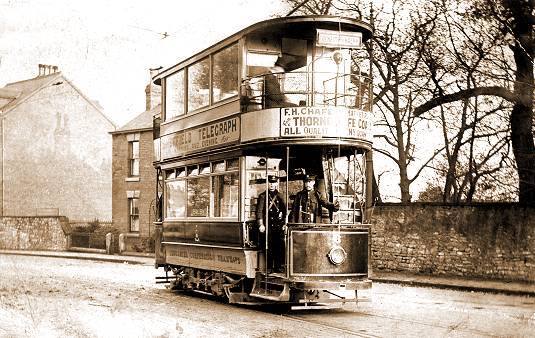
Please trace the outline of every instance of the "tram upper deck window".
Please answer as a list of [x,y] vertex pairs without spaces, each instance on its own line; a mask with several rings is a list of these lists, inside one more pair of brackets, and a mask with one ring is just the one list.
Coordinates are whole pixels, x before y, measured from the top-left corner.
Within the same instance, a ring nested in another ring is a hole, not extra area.
[[210,87],[209,89],[210,75],[209,77],[210,63],[209,58],[206,58],[192,65],[187,68],[188,72],[188,112],[190,112],[209,105],[209,96]]
[[213,102],[217,102],[233,96],[237,95],[238,77],[238,45],[235,44],[214,54],[212,60],[212,98]]
[[180,70],[165,79],[165,120],[167,121],[176,117],[184,114],[184,71]]

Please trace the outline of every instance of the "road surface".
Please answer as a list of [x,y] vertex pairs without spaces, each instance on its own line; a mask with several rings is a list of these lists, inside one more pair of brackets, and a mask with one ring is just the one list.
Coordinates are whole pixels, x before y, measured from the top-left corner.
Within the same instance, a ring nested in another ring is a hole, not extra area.
[[372,301],[334,310],[290,311],[281,307],[247,307],[227,305],[212,298],[168,291],[163,285],[154,283],[155,276],[164,274],[162,270],[157,270],[151,265],[139,265],[71,259],[0,254],[0,337],[253,337],[487,337],[532,337],[535,330],[535,299],[523,296],[500,295],[375,283],[370,294]]

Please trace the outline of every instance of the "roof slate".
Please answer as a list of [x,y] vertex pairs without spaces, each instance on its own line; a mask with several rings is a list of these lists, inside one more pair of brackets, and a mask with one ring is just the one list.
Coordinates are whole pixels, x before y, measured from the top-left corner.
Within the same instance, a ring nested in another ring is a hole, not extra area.
[[[0,94],[4,93],[5,95],[0,95],[0,115],[4,115],[42,89],[49,85],[63,82],[64,81],[67,83],[77,92],[103,116],[112,125],[114,130],[116,128],[115,124],[110,120],[102,110],[102,108],[82,93],[73,83],[63,76],[61,72],[57,72],[51,74],[39,76],[31,79],[10,83],[7,84],[4,88],[0,88]],[[13,93],[18,93],[15,98]]]
[[9,83],[3,88],[0,89],[4,93],[11,93],[16,92],[20,93],[15,97],[10,98],[4,98],[0,103],[0,108],[4,114],[31,96],[45,86],[54,81],[62,77],[61,72],[57,72],[52,74],[51,74],[17,82]]
[[153,125],[153,116],[159,114],[161,109],[161,105],[157,105],[157,106],[150,110],[145,111],[140,114],[130,121],[123,126],[117,129],[114,133],[119,133],[147,129],[152,129]]

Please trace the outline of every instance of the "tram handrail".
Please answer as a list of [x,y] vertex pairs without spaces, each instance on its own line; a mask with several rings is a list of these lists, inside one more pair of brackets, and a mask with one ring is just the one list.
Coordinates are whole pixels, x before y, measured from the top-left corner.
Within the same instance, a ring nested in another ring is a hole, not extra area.
[[[249,77],[242,81],[240,89],[242,100],[242,107],[244,111],[251,111],[270,108],[301,106],[342,106],[371,111],[372,84],[370,76],[352,73],[314,72],[301,71],[303,72],[287,72],[265,73]],[[315,88],[313,78],[326,78],[322,80],[322,90]],[[333,81],[340,84],[341,89],[336,85],[329,87],[329,82]],[[291,79],[299,79],[292,83]]]

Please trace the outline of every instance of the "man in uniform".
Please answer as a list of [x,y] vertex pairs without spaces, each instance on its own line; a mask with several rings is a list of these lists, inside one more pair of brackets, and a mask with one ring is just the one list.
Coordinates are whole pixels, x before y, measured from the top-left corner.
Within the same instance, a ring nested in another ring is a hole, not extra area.
[[321,223],[322,212],[321,207],[325,207],[330,211],[339,211],[339,205],[338,200],[334,203],[329,202],[322,196],[320,192],[315,189],[316,177],[315,175],[305,175],[303,179],[303,190],[298,192],[292,206],[293,221],[297,223]]
[[[278,177],[273,175],[268,175],[268,199],[267,203],[268,211],[268,244],[269,248],[268,259],[268,268],[275,272],[283,272],[284,258],[285,253],[284,230],[287,210],[283,196],[278,190]],[[266,193],[265,191],[259,195],[257,203],[256,217],[259,228],[261,245],[265,250],[266,216],[265,212],[266,206]]]

